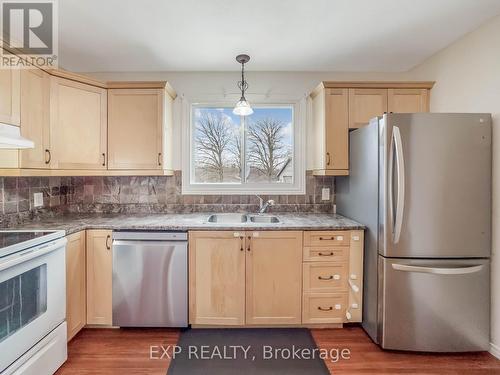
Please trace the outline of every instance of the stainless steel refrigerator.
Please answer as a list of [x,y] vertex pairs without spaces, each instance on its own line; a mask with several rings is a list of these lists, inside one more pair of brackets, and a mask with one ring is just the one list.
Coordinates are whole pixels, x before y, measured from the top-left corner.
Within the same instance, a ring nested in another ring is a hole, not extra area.
[[388,114],[372,120],[368,126],[350,132],[350,175],[336,179],[336,194],[337,212],[367,225],[365,237],[363,327],[373,340],[386,349],[444,352],[488,350],[489,344],[490,318],[490,284],[492,165],[491,130],[491,116],[487,114],[457,114],[421,113],[415,114]]

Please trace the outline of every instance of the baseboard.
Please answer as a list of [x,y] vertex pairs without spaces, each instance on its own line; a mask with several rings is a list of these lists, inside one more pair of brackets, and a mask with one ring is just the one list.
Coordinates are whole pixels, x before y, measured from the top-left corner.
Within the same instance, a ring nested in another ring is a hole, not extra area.
[[499,359],[500,359],[500,346],[496,345],[492,343],[490,343],[490,348],[489,352],[494,356]]

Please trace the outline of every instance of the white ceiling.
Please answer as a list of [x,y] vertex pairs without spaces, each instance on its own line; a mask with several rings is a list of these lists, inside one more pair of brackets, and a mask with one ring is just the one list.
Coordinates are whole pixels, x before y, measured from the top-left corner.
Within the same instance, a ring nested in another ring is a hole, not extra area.
[[500,12],[500,0],[252,0],[61,0],[59,4],[59,44],[60,66],[73,71],[224,71],[240,69],[234,58],[238,53],[249,53],[252,59],[247,70],[272,71],[406,71]]

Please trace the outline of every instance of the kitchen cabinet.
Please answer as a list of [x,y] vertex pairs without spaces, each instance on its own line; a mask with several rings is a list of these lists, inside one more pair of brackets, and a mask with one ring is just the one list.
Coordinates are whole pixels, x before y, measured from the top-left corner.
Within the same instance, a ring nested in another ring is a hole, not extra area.
[[363,251],[364,233],[361,229],[350,231],[304,231],[303,266],[303,291],[302,324],[340,324],[348,322],[362,322]]
[[302,231],[255,231],[246,233],[246,325],[264,325],[301,324],[302,247]]
[[311,93],[312,124],[310,134],[312,153],[312,165],[313,175],[320,176],[344,176],[349,174],[349,131],[365,125],[374,117],[381,116],[386,112],[427,112],[429,108],[429,97],[433,82],[373,82],[322,82]]
[[51,157],[52,153],[50,145],[50,120],[49,116],[50,106],[50,75],[42,70],[38,69],[26,69],[21,71],[21,135],[34,142],[34,149],[28,149],[20,150],[20,168],[29,168],[46,169],[50,167]]
[[408,113],[429,112],[429,89],[417,89],[405,88],[401,89],[391,88],[388,91],[388,112],[401,113]]
[[107,163],[107,93],[106,89],[59,77],[51,76],[50,113],[50,123],[51,145],[53,150],[51,164],[53,168],[76,170],[84,169],[97,170],[105,170]]
[[0,69],[0,122],[3,123],[18,126],[20,125],[20,69],[6,68],[8,69]]
[[86,241],[87,257],[86,266],[87,288],[87,324],[96,325],[112,325],[112,232],[109,230],[86,230]]
[[86,324],[86,297],[86,235],[84,230],[67,236],[66,255],[66,308],[67,338],[69,342]]
[[367,124],[372,118],[383,115],[384,112],[387,112],[387,89],[369,88],[351,88],[349,91],[349,128],[352,129],[358,128]]
[[292,231],[246,232],[216,231],[189,232],[189,247],[190,323],[200,325],[227,325],[232,326],[259,325],[301,324],[302,252],[302,232]]
[[312,101],[313,117],[313,132],[316,136],[315,171],[323,171],[327,174],[343,175],[348,169],[348,130],[349,122],[348,89],[335,88],[333,89],[328,89],[317,92]]
[[189,324],[220,325],[243,325],[245,321],[245,232],[221,231],[190,231],[189,236]]
[[[157,82],[158,88],[118,88],[108,90],[108,159],[108,169],[129,170],[162,170],[169,167],[167,156],[171,149],[172,102],[175,95],[168,87],[167,82]],[[124,87],[124,83],[119,86]]]

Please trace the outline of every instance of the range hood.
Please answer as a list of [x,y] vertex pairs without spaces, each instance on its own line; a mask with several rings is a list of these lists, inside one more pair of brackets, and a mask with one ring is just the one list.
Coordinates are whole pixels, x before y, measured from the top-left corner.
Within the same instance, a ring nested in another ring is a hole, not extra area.
[[0,123],[0,149],[17,149],[34,148],[34,142],[27,139],[21,136],[19,127],[11,125]]

